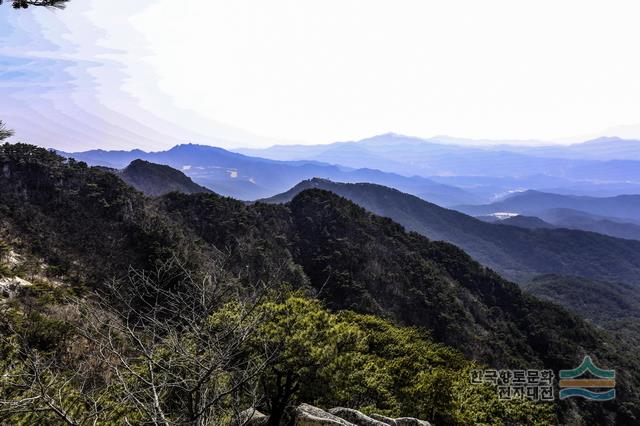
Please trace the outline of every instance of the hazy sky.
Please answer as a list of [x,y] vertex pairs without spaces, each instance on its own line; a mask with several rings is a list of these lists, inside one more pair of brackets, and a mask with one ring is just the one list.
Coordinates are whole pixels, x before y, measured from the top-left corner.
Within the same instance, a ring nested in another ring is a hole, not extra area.
[[[636,1],[420,1],[341,1],[73,0],[65,11],[35,9],[14,12],[8,4],[0,6],[0,117],[17,130],[19,139],[69,150],[95,148],[163,148],[183,140],[229,146],[295,142],[316,143],[358,139],[388,131],[426,137],[441,134],[470,138],[555,139],[615,132],[640,138],[640,58],[638,54],[640,3]],[[625,123],[633,126],[605,130]]]

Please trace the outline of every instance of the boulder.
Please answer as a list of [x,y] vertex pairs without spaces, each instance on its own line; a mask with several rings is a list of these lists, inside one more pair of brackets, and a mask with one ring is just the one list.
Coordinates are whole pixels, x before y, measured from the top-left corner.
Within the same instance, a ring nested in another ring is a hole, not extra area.
[[390,418],[379,414],[370,414],[370,417],[387,425],[396,426],[396,424],[395,419]]
[[403,417],[401,418],[396,418],[395,421],[396,426],[431,426],[430,422],[409,417]]
[[347,408],[339,407],[328,410],[329,413],[337,416],[354,424],[358,426],[387,426],[387,423],[374,419],[356,410]]
[[319,408],[306,404],[302,404],[296,408],[294,426],[355,426],[354,424]]
[[13,298],[17,296],[23,288],[28,287],[32,285],[32,283],[16,276],[11,278],[0,278],[0,296],[9,298]]
[[384,416],[377,414],[371,414],[370,417],[374,419],[387,425],[394,426],[431,426],[430,422],[409,417],[403,417],[394,419]]
[[250,408],[241,412],[233,423],[234,426],[260,426],[267,425],[269,417],[254,408]]

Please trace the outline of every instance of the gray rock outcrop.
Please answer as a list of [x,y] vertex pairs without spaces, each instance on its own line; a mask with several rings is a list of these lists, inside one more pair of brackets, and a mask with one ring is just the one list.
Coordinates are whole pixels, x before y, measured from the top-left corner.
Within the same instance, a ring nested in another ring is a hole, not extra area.
[[268,424],[269,417],[254,408],[250,408],[243,411],[239,414],[237,419],[233,422],[233,426],[263,426]]
[[355,426],[354,424],[337,416],[316,407],[306,404],[302,404],[295,409],[295,419],[294,426]]
[[431,426],[430,422],[409,417],[403,417],[401,418],[396,418],[395,421],[396,426]]
[[395,426],[431,426],[430,422],[409,417],[403,417],[395,419],[378,414],[370,414],[369,417],[386,425]]
[[382,422],[364,414],[359,411],[352,409],[340,407],[336,407],[328,410],[329,413],[337,416],[354,424],[358,426],[387,426],[387,423]]
[[395,419],[391,418],[378,414],[371,414],[370,417],[387,425],[396,426],[396,424]]

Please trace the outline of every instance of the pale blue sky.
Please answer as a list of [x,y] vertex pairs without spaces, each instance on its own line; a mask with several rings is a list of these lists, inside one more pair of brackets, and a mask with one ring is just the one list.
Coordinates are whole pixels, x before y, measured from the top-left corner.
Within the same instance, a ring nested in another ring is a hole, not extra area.
[[[319,143],[362,138],[389,131],[427,137],[440,134],[474,138],[559,140],[606,133],[640,137],[640,59],[636,53],[640,30],[636,22],[640,9],[637,2],[555,1],[519,2],[504,0],[402,1],[350,0],[314,2],[302,0],[281,1],[117,0],[73,0],[66,11],[35,9],[14,12],[9,5],[0,6],[0,117],[17,130],[18,139],[69,150],[93,148],[162,148],[184,141],[230,146],[294,142]],[[605,130],[625,123],[633,126]]]

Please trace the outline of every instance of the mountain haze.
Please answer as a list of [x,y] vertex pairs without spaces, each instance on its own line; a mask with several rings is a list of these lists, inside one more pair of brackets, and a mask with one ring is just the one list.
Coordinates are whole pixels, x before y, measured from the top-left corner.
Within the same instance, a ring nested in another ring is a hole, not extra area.
[[109,151],[97,150],[75,153],[61,153],[62,155],[94,165],[121,169],[136,159],[169,166],[181,171],[198,183],[221,194],[244,200],[253,200],[270,196],[283,192],[302,180],[318,176],[334,180],[347,182],[368,181],[387,185],[434,201],[443,205],[478,202],[482,199],[459,188],[416,176],[411,177],[367,168],[355,169],[313,161],[279,161],[247,156],[215,147],[200,145],[187,144],[176,146],[167,151],[153,152],[145,152],[140,150],[124,151]]
[[530,190],[512,195],[500,201],[485,205],[470,205],[456,206],[455,209],[471,215],[484,215],[499,212],[510,212],[532,216],[541,216],[544,220],[544,211],[552,209],[570,209],[592,215],[602,216],[620,221],[640,221],[640,195],[622,195],[614,197],[594,197],[565,195],[539,192]]
[[313,160],[353,167],[370,167],[385,171],[403,174],[426,176],[482,176],[524,178],[530,176],[543,175],[576,182],[588,182],[592,185],[619,183],[640,183],[640,142],[622,140],[614,138],[596,140],[568,146],[556,145],[542,145],[535,141],[474,141],[444,137],[425,139],[388,133],[356,141],[307,146],[302,145],[288,146],[276,146],[264,149],[238,149],[242,153],[280,160]]

